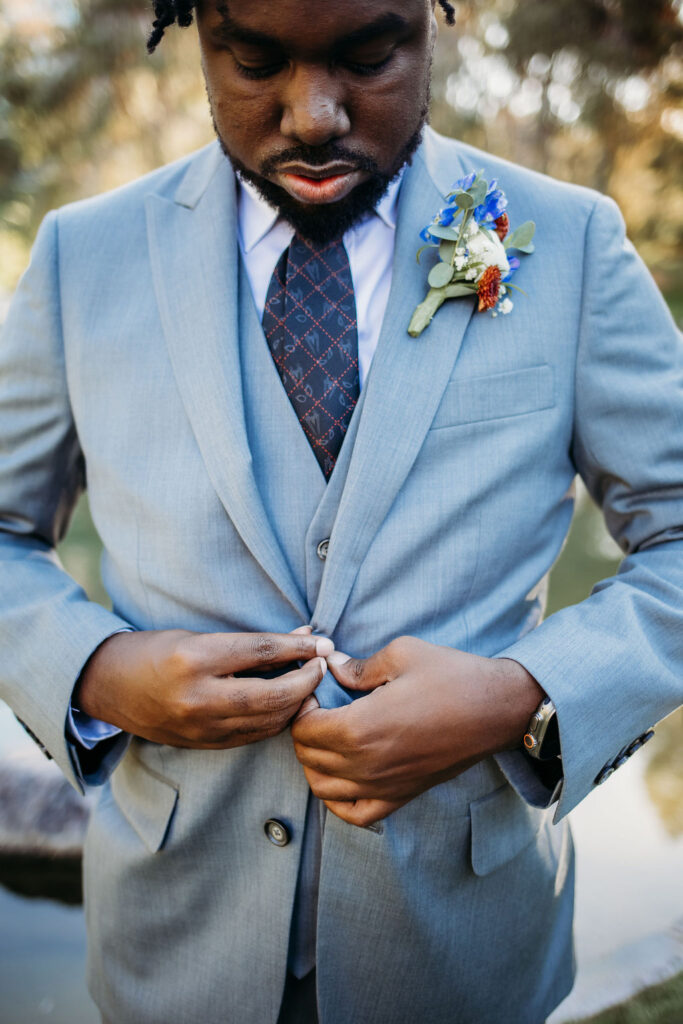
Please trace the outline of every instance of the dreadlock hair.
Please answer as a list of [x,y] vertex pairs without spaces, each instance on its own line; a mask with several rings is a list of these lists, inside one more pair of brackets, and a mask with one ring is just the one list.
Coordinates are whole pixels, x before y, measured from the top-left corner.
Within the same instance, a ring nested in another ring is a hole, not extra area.
[[[191,25],[193,18],[192,10],[196,5],[196,0],[152,0],[154,13],[154,19],[151,32],[147,41],[147,51],[152,54],[163,37],[166,28],[176,23],[182,28]],[[439,5],[444,12],[446,23],[450,25],[455,25],[455,7],[447,0],[438,0]]]

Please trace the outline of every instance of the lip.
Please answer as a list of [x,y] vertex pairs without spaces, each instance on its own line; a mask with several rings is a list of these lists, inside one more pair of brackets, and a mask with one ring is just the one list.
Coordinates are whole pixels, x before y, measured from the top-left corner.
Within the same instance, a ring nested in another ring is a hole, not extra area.
[[322,204],[336,202],[348,195],[366,176],[364,172],[349,166],[336,164],[320,167],[307,167],[303,165],[291,165],[279,170],[275,175],[275,181],[295,199],[306,204]]

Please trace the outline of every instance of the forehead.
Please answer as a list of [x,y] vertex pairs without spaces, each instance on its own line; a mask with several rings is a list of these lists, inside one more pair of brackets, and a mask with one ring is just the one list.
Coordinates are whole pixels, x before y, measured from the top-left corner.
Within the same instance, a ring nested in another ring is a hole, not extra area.
[[288,48],[313,51],[332,48],[337,42],[370,26],[386,24],[389,30],[400,31],[402,22],[406,28],[414,28],[424,21],[432,6],[430,0],[275,0],[202,0],[197,10],[200,32],[212,31],[223,27],[241,29],[267,36]]

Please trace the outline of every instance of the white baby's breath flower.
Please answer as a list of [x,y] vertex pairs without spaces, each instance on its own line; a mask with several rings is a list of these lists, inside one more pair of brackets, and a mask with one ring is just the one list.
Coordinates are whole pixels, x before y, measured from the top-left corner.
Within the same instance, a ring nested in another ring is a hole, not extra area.
[[455,267],[457,271],[462,271],[467,263],[466,257],[464,256],[456,256],[455,263]]
[[498,236],[485,230],[477,229],[475,235],[470,238],[469,245],[470,254],[477,262],[481,262],[485,267],[497,266],[503,275],[507,274],[510,269],[505,249]]
[[467,271],[465,277],[466,275],[466,280],[470,281],[474,281],[477,277],[477,270],[471,266]]
[[514,305],[512,301],[508,298],[507,298],[500,302],[498,308],[501,314],[505,315],[509,314],[512,310]]

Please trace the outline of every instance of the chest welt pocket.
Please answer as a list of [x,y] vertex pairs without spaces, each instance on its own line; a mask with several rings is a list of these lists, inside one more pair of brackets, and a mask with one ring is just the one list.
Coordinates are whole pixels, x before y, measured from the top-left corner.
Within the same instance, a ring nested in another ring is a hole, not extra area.
[[167,836],[178,798],[178,791],[173,785],[151,770],[129,751],[111,777],[112,794],[122,813],[150,851],[154,853],[161,849]]
[[537,366],[485,376],[450,380],[446,388],[432,424],[431,430],[441,429],[457,425],[524,415],[552,407],[555,403],[553,370],[551,366],[544,364]]

